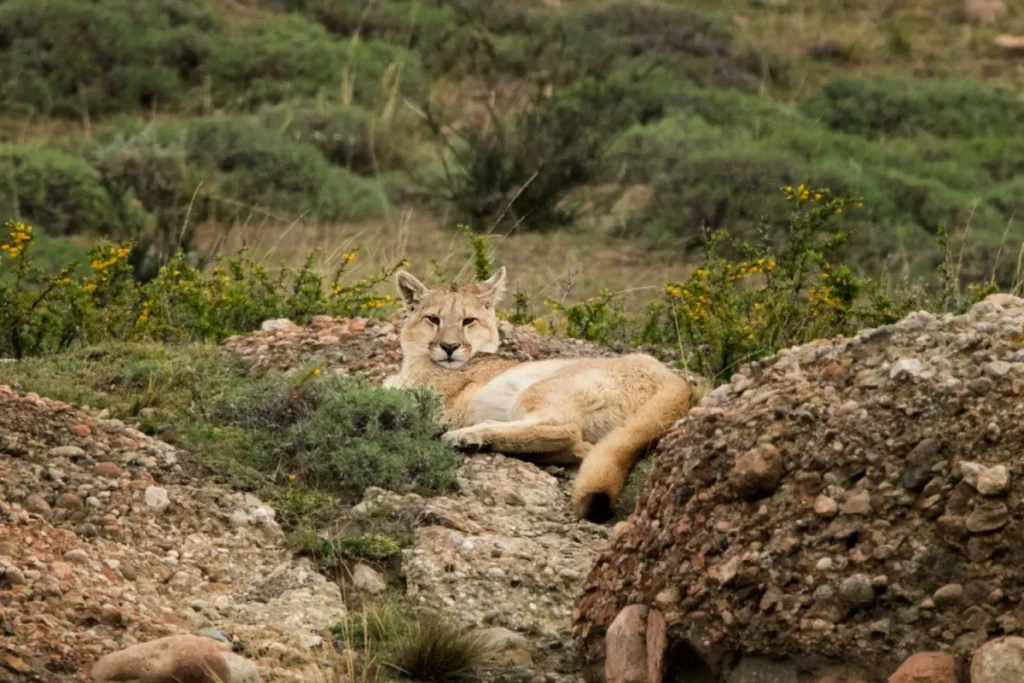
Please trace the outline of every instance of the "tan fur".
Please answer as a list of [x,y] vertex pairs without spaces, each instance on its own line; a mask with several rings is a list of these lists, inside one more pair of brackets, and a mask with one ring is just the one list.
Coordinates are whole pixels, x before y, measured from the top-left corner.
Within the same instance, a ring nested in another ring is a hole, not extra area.
[[430,291],[408,273],[397,274],[398,287],[411,314],[401,333],[403,361],[400,373],[386,381],[386,387],[431,386],[445,397],[445,416],[453,428],[442,436],[445,442],[464,450],[491,450],[546,464],[582,464],[574,484],[573,503],[578,515],[598,522],[608,518],[632,467],[648,446],[689,409],[692,394],[688,383],[650,355],[634,354],[613,358],[558,359],[520,363],[494,356],[499,341],[495,308],[505,292],[505,268],[485,282],[468,285],[447,285]]

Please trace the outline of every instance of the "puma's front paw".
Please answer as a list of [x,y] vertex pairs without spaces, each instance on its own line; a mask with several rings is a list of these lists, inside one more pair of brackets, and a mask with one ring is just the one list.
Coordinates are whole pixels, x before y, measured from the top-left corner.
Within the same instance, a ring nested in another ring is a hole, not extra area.
[[479,452],[485,450],[486,445],[480,437],[479,432],[475,432],[472,428],[464,428],[449,431],[443,434],[441,438],[443,443],[447,445],[463,451],[472,452]]

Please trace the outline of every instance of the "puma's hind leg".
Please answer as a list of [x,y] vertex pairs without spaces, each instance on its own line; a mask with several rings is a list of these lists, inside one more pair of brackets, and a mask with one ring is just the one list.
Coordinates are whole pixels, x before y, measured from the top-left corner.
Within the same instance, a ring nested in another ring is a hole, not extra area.
[[491,451],[515,456],[545,464],[578,464],[590,448],[590,444],[583,441],[580,425],[572,423],[561,423],[546,421],[542,418],[528,416],[519,420],[508,422],[488,421],[467,427],[450,431],[442,435],[442,440],[449,445],[464,451]]

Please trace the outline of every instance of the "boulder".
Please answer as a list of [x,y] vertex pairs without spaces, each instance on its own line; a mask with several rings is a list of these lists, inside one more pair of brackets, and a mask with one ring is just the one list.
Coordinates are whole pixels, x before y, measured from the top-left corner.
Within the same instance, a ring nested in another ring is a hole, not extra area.
[[863,670],[862,680],[885,681],[913,653],[947,651],[953,660],[965,664],[990,632],[1024,636],[1024,617],[1009,597],[1024,594],[1024,486],[1016,475],[1024,471],[1024,347],[1024,300],[1001,294],[975,305],[963,315],[915,313],[898,322],[845,339],[824,340],[789,349],[739,369],[740,376],[705,398],[660,440],[634,515],[614,533],[586,576],[575,614],[574,631],[584,664],[592,667],[606,658],[606,636],[623,609],[661,608],[668,642],[663,671],[677,671],[673,653],[695,651],[722,681],[743,657],[763,657],[792,666],[810,681],[826,668]]
[[98,683],[144,679],[156,682],[197,683],[232,683],[231,669],[224,657],[224,651],[230,651],[230,646],[202,636],[176,635],[135,645],[123,650],[106,656],[97,661],[91,671],[92,680]]

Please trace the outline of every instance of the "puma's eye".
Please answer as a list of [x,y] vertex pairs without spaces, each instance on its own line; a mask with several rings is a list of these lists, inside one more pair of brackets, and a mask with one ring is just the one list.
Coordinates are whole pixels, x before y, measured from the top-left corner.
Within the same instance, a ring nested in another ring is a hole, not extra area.
[[427,316],[426,318],[428,322],[429,322],[434,325],[439,325],[440,321],[440,319],[436,316]]
[[476,318],[465,318],[462,322],[463,326],[468,326],[476,322]]

